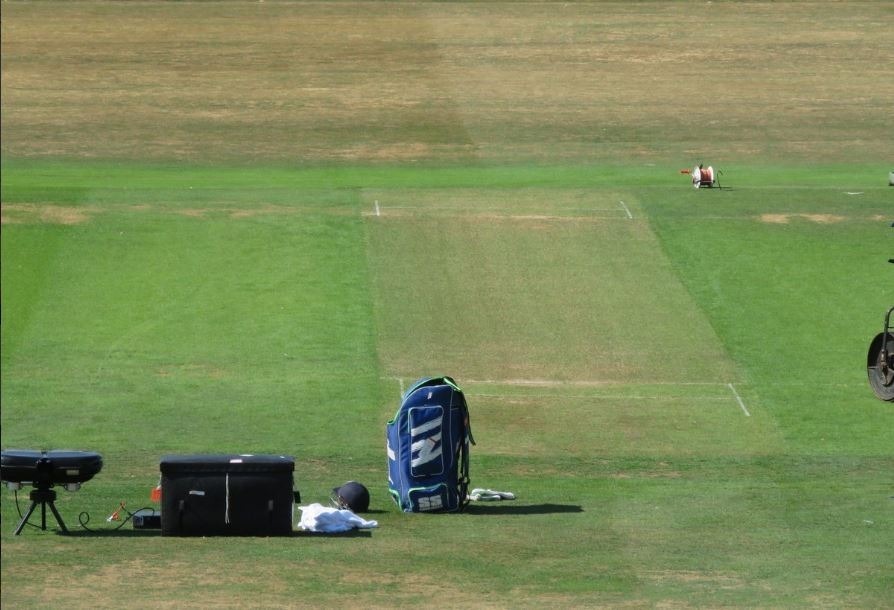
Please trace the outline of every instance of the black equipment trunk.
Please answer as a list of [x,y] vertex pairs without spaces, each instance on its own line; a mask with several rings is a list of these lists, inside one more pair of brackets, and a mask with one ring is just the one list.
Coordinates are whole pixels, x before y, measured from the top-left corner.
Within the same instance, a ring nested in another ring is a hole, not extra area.
[[160,462],[162,495],[161,527],[163,536],[266,536],[289,535],[292,531],[293,505],[295,497],[293,487],[294,458],[286,456],[256,455],[193,455],[189,456],[164,456]]

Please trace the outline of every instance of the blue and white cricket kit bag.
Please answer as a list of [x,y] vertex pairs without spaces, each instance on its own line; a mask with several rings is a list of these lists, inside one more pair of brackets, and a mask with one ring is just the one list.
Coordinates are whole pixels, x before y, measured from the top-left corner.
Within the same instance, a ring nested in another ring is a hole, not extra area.
[[389,491],[403,512],[448,512],[462,510],[468,502],[470,444],[474,444],[469,424],[468,408],[462,391],[450,377],[436,377],[419,379],[404,393],[401,404],[392,420],[386,424],[386,447],[388,459]]

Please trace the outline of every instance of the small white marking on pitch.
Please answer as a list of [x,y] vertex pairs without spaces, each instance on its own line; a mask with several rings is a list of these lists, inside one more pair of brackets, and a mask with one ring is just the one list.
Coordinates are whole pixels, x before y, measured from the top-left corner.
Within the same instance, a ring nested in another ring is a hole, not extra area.
[[727,386],[728,386],[743,412],[744,412],[745,416],[750,417],[750,414],[745,405],[744,402],[739,394],[736,390],[732,383],[728,383]]
[[633,216],[631,212],[627,206],[623,201],[619,201],[620,206],[622,207],[626,214],[628,218],[629,219],[633,219]]

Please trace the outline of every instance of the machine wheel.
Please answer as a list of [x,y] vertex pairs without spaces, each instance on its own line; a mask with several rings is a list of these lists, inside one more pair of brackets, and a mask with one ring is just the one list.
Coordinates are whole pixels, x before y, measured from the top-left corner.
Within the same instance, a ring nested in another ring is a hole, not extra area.
[[[867,370],[870,386],[878,398],[885,401],[894,402],[894,335],[887,332],[881,332],[873,340],[870,346],[867,359]],[[885,342],[886,351],[882,349]],[[884,339],[887,334],[887,340]]]

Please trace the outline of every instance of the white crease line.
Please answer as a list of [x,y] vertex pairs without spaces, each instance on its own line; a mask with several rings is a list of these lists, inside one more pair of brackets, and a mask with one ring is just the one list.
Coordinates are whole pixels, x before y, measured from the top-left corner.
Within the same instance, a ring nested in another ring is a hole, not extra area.
[[[563,394],[560,399],[605,400],[625,400],[658,401],[711,402],[728,402],[729,396],[683,396],[627,395],[620,394],[612,395],[596,394],[592,395],[572,394]],[[541,399],[546,398],[553,399],[558,398],[553,394],[503,394],[468,392],[469,395],[479,398],[488,398],[510,400]]]
[[736,390],[732,383],[728,383],[727,385],[733,394],[735,398],[745,415],[745,416],[750,417],[750,414],[745,405],[742,399]]
[[[673,387],[677,386],[681,387],[700,386],[706,387],[711,386],[730,386],[727,382],[713,381],[659,381],[644,383],[629,382],[614,380],[570,380],[528,379],[518,378],[516,379],[460,379],[460,386],[473,385],[484,385],[551,388],[576,387],[588,388],[624,387],[661,386]],[[402,384],[402,377],[390,376],[386,378],[398,381]]]
[[498,385],[532,387],[595,387],[618,386],[716,386],[727,385],[722,382],[666,382],[634,383],[610,380],[570,380],[564,381],[544,379],[514,379],[498,380],[486,379],[482,380],[474,379],[463,379],[461,385]]
[[[563,216],[534,214],[530,215],[515,215],[484,213],[471,213],[467,214],[453,213],[445,214],[417,215],[396,213],[389,213],[389,218],[404,219],[423,219],[428,220],[442,218],[451,218],[491,220],[496,221],[502,220],[515,221],[569,222],[588,223],[628,220],[615,214],[603,216],[590,215],[584,216]],[[361,211],[362,217],[376,216],[374,209],[373,211]],[[405,209],[398,206],[388,206],[389,211],[393,211]]]
[[[543,379],[478,380],[474,379],[464,379],[460,385],[485,385],[550,388],[573,387],[583,387],[601,388],[608,387],[677,386],[681,387],[692,386],[719,386],[724,385],[732,392],[733,396],[747,418],[751,416],[743,400],[732,383],[712,382],[671,382],[631,383],[615,381],[581,380],[560,381]],[[604,399],[608,398],[627,399],[649,399],[650,397],[628,396],[621,395],[616,397],[596,396],[579,396],[579,398],[591,398]],[[532,395],[510,395],[479,393],[473,394],[483,397],[528,398]],[[686,400],[715,401],[724,400],[713,397],[669,397],[673,399]],[[389,377],[399,382],[401,397],[404,393],[403,377]],[[667,398],[665,397],[651,397],[653,398]]]
[[620,206],[623,208],[627,215],[628,219],[633,219],[633,216],[629,209],[623,201],[619,201]]
[[[517,215],[520,211],[524,213],[524,209],[500,207],[478,207],[466,205],[451,205],[389,205],[389,209],[400,210],[422,210],[436,212],[442,211],[467,212],[471,214],[480,213],[504,213],[508,215]],[[553,212],[616,212],[618,207],[602,207],[598,208],[590,207],[559,207],[548,211]],[[530,213],[546,213],[547,211],[535,209]]]
[[[732,387],[731,383],[716,381],[665,381],[643,382],[632,382],[617,380],[561,380],[529,378],[501,379],[470,379],[462,378],[460,385],[496,385],[529,387],[604,387],[608,386],[623,387],[664,386],[719,386]],[[395,380],[402,384],[402,377],[391,375],[382,378]],[[838,384],[845,388],[850,386],[847,384]]]
[[[421,211],[423,216],[477,218],[497,220],[545,221],[566,222],[587,222],[608,221],[620,219],[616,213],[618,208],[563,208],[555,211],[560,212],[587,212],[587,215],[569,216],[558,214],[550,214],[537,212],[529,213],[514,213],[506,209],[483,208],[463,208],[447,206],[438,207],[389,205],[389,210],[397,212],[396,217],[413,217],[413,214],[400,214],[404,211]],[[361,211],[361,216],[382,216],[383,207],[375,200],[373,212]],[[624,206],[625,215],[626,219],[633,219],[632,213]]]

